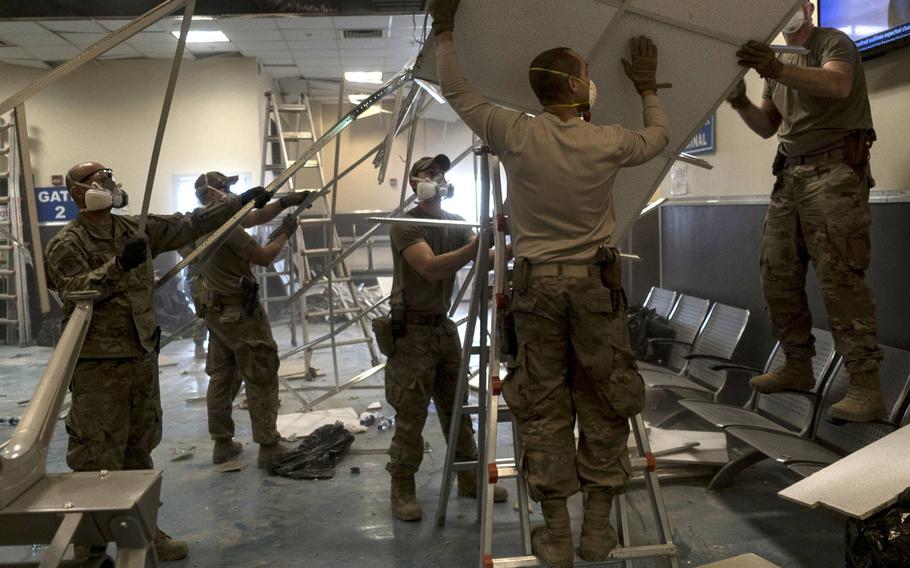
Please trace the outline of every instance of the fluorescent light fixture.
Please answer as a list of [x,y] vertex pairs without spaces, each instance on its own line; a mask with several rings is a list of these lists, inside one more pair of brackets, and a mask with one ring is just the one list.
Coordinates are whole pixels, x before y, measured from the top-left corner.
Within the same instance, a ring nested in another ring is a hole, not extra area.
[[211,21],[215,19],[213,16],[199,16],[195,15],[191,17],[193,21]]
[[358,83],[382,84],[382,71],[373,71],[369,72],[365,71],[349,71],[344,73],[344,77],[346,81]]
[[[187,43],[209,43],[230,42],[229,38],[221,31],[197,31],[189,30],[187,37]],[[174,37],[179,39],[180,35],[180,30],[171,32]]]
[[348,94],[348,99],[352,104],[357,105],[361,103],[370,96],[366,94]]

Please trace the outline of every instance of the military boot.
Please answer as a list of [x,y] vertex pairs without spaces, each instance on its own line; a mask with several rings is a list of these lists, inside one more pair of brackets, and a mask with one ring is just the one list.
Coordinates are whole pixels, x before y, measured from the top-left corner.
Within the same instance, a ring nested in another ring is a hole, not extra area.
[[784,365],[775,369],[768,373],[754,377],[749,381],[753,389],[761,393],[772,393],[787,390],[810,390],[815,387],[815,382],[811,360],[805,359],[787,359]]
[[86,562],[92,559],[97,559],[106,555],[107,547],[106,545],[96,546],[92,546],[81,544],[74,544],[74,553],[73,560],[77,562]]
[[173,561],[182,559],[186,557],[188,553],[188,546],[186,542],[172,539],[171,537],[159,529],[154,539],[154,546],[159,560],[164,561]]
[[[463,497],[478,498],[478,488],[476,472],[468,471],[459,471],[457,474],[457,481],[458,495]],[[508,500],[508,492],[505,488],[498,485],[494,485],[494,489],[493,498],[496,503],[504,502]]]
[[276,443],[268,445],[264,444],[260,444],[257,460],[257,466],[260,468],[268,468],[270,461],[274,458],[282,455],[288,452],[290,450],[281,444],[276,442]]
[[565,499],[550,499],[541,502],[545,525],[536,527],[531,531],[531,538],[532,552],[543,560],[551,568],[573,568],[575,552],[573,546],[569,512]]
[[393,516],[398,519],[407,522],[422,520],[422,511],[416,496],[415,479],[413,475],[393,475],[391,478],[391,508]]
[[880,388],[878,371],[859,373],[850,373],[849,379],[850,383],[846,393],[843,399],[829,407],[827,414],[829,420],[833,422],[866,422],[886,419],[886,407]]
[[231,439],[227,439],[219,438],[214,441],[212,460],[214,464],[222,464],[243,452],[243,445]]
[[588,493],[584,511],[584,517],[581,534],[579,556],[585,560],[595,562],[602,562],[606,560],[611,552],[618,544],[618,534],[610,522],[610,516],[612,507],[613,495],[605,492],[597,492],[595,493]]

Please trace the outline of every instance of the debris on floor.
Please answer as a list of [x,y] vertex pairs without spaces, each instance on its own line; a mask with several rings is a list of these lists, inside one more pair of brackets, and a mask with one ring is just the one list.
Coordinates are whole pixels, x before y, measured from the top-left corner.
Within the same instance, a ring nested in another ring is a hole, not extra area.
[[377,410],[381,409],[382,405],[381,401],[374,401],[374,402],[368,405],[367,408],[368,411]]
[[247,463],[241,459],[233,460],[224,463],[215,468],[215,471],[220,473],[233,472],[238,472],[242,471],[247,467]]
[[189,447],[177,447],[171,449],[172,456],[171,461],[180,461],[192,458],[195,452],[195,446],[191,446]]
[[276,456],[270,461],[268,469],[271,474],[296,479],[334,479],[334,469],[336,464],[354,441],[354,435],[347,430],[342,422],[322,426],[312,433],[301,440],[297,448]]
[[318,428],[324,425],[330,425],[339,421],[343,423],[346,429],[353,433],[367,432],[367,427],[360,425],[360,417],[352,407],[339,408],[322,410],[315,410],[303,413],[279,414],[277,418],[277,427],[280,434],[286,440],[303,437],[313,432]]

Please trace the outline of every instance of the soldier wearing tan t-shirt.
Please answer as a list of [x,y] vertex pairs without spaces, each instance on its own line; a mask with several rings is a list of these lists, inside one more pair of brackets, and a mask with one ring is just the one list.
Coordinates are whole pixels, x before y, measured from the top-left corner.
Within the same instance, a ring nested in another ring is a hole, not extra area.
[[[621,168],[641,164],[657,156],[669,141],[664,111],[656,94],[657,48],[646,38],[636,38],[627,71],[642,98],[645,128],[632,131],[620,125],[594,125],[578,117],[593,105],[596,93],[585,58],[570,48],[556,48],[540,53],[529,65],[529,81],[543,108],[536,117],[492,104],[466,84],[459,66],[451,33],[456,0],[437,0],[430,5],[436,42],[437,70],[443,94],[456,113],[493,151],[504,165],[508,180],[510,227],[516,263],[511,302],[519,348],[503,386],[503,394],[517,422],[526,456],[523,465],[532,498],[541,503],[545,525],[532,531],[532,550],[550,566],[573,567],[575,553],[566,499],[581,489],[587,495],[579,555],[585,560],[603,562],[619,540],[609,521],[613,496],[623,491],[629,472],[628,451],[629,417],[639,412],[644,400],[644,387],[631,357],[616,250],[603,247],[612,243],[615,224],[612,194],[614,179]],[[574,429],[577,423],[579,432],[577,450]]]
[[[297,229],[296,217],[288,215],[266,245],[261,246],[242,229],[265,223],[273,219],[287,207],[301,204],[309,192],[299,192],[283,196],[262,208],[249,214],[224,242],[199,269],[199,277],[204,282],[203,316],[210,335],[205,371],[211,377],[206,395],[209,433],[214,441],[213,463],[223,463],[242,452],[243,446],[234,440],[234,423],[231,417],[233,402],[241,386],[245,385],[254,442],[260,445],[256,464],[262,468],[267,467],[269,459],[283,452],[277,427],[279,358],[267,314],[258,299],[258,287],[250,265],[269,266]],[[219,172],[208,172],[197,179],[195,186],[197,199],[208,208],[230,196],[230,186],[238,178],[225,176]]]
[[[391,476],[391,509],[394,517],[404,521],[422,520],[422,511],[416,496],[415,478],[424,454],[423,430],[430,402],[434,402],[443,433],[448,438],[462,351],[457,326],[446,316],[451,306],[456,272],[477,256],[477,237],[470,228],[396,224],[390,230],[394,271],[391,300],[395,330],[394,351],[388,355],[385,371],[386,399],[396,412],[396,426],[389,450],[390,460],[386,467]],[[425,157],[415,162],[410,173],[412,189],[418,194],[418,205],[403,215],[404,218],[464,221],[461,217],[442,210],[441,202],[446,195],[444,175],[450,166],[449,158],[441,154],[434,157]],[[470,418],[464,414],[458,428],[455,456],[458,462],[477,460],[477,450]],[[476,472],[459,470],[457,477],[458,495],[477,498]],[[496,486],[494,494],[495,502],[507,501],[506,489]]]
[[773,173],[777,176],[765,222],[760,251],[762,283],[775,337],[779,340],[786,355],[786,365],[750,381],[755,390],[766,393],[790,389],[809,390],[816,386],[810,359],[815,355],[811,316],[805,292],[805,277],[810,259],[818,275],[837,351],[843,356],[851,381],[844,398],[827,409],[828,419],[859,422],[885,419],[886,408],[880,389],[878,371],[883,354],[877,342],[874,300],[863,276],[870,262],[870,226],[869,190],[873,183],[869,166],[869,152],[874,134],[865,78],[859,52],[849,37],[839,30],[815,27],[812,22],[813,5],[807,0],[783,29],[787,44],[805,47],[808,53],[775,55],[766,45],[750,41],[737,54],[743,66],[754,68],[767,80],[759,107],[749,102],[742,82],[728,100],[752,130],[766,139],[776,133],[780,143]]

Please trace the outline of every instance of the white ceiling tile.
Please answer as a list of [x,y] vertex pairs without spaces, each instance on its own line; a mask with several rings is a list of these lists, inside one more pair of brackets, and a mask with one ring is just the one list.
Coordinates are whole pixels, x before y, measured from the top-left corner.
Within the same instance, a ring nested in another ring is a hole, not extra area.
[[24,59],[33,57],[24,49],[20,47],[0,47],[0,58],[22,58]]
[[306,60],[319,61],[323,62],[327,61],[340,62],[340,55],[338,50],[294,50],[293,53],[299,60]]
[[373,71],[382,69],[384,61],[382,58],[376,58],[372,59],[344,59],[342,65],[345,71]]
[[46,69],[50,69],[50,66],[42,61],[37,60],[33,59],[10,59],[0,58],[0,60],[7,64],[14,65],[37,68]]
[[105,37],[106,33],[62,33],[61,35],[67,40],[78,46],[84,47],[92,44]]
[[[415,39],[423,40],[423,29],[419,28],[392,28],[387,36],[391,39],[399,39],[416,40]],[[429,28],[427,30],[429,33]]]
[[250,42],[241,42],[233,42],[242,53],[251,53],[283,50],[287,50],[287,44],[283,41]]
[[105,32],[109,30],[91,20],[42,20],[39,24],[50,30],[58,32]]
[[37,34],[18,34],[0,33],[0,39],[15,46],[35,46],[58,45],[72,45],[67,40],[53,33],[47,31]]
[[369,58],[382,57],[383,50],[373,49],[341,49],[340,52],[342,58]]
[[276,30],[256,30],[250,31],[228,30],[224,31],[225,35],[232,41],[237,42],[281,41],[283,38],[280,31]]
[[269,17],[248,17],[236,17],[218,18],[214,21],[222,31],[232,30],[241,31],[268,30],[273,30],[277,29],[275,18]]
[[[131,22],[132,20],[115,19],[113,20],[96,20],[96,22],[111,31],[117,30]],[[146,28],[145,31],[164,31],[164,30],[157,21]]]
[[25,48],[27,52],[36,58],[46,61],[62,61],[70,59],[81,53],[79,49],[73,46],[67,46],[55,45],[53,46],[32,46]]
[[168,32],[142,32],[132,37],[127,43],[134,46],[147,46],[170,47],[176,47],[178,40]]
[[[173,59],[175,52],[172,50],[164,50],[158,49],[153,46],[147,46],[147,49],[136,49],[140,56],[156,59]],[[183,59],[195,59],[192,53],[185,51],[183,55]]]
[[274,78],[295,77],[300,76],[300,71],[295,66],[268,66],[263,66],[263,70]]
[[138,51],[126,44],[120,44],[115,46],[99,57],[100,59],[113,58],[134,57],[138,55]]
[[289,41],[287,42],[290,49],[296,51],[312,49],[315,50],[329,50],[338,49],[339,43],[333,40],[305,40],[303,41]]
[[277,26],[282,29],[333,29],[334,25],[333,18],[326,16],[285,16],[276,18]]
[[337,16],[333,18],[335,26],[340,29],[372,29],[376,28],[385,29],[390,26],[391,16]]
[[34,22],[22,21],[0,21],[0,34],[36,34],[46,33],[47,30]]
[[376,50],[384,48],[387,40],[385,39],[373,38],[375,39],[342,39],[338,42],[342,50],[347,49],[365,49]]
[[256,57],[265,65],[287,66],[291,66],[295,64],[293,57],[288,51],[278,51],[274,52],[262,52],[256,53]]
[[315,29],[308,28],[304,29],[285,29],[281,30],[283,37],[288,40],[336,40],[339,36],[339,31],[334,29]]
[[[221,30],[220,26],[217,21],[209,20],[193,20],[191,23],[190,29],[196,31],[217,31]],[[166,31],[177,31],[181,29],[182,23],[182,16],[162,19],[158,23],[161,28]]]
[[[417,14],[398,15],[392,16],[391,28],[408,28],[415,27],[415,22],[417,27],[422,27],[424,22],[425,14],[423,13],[415,13]],[[427,17],[427,29],[433,21]]]
[[193,53],[235,52],[239,51],[236,45],[229,42],[203,42],[201,43],[187,43],[186,48]]
[[415,54],[420,50],[420,45],[415,40],[402,38],[395,38],[391,39],[385,40],[384,49],[411,49]]

